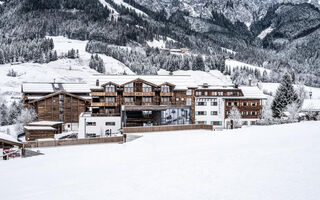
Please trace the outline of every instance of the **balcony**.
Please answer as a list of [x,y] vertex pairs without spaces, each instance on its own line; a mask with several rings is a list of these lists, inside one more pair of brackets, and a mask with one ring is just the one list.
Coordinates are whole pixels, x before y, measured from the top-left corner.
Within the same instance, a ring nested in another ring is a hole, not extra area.
[[91,105],[91,107],[99,107],[112,106],[116,106],[119,104],[115,103],[101,102],[92,102]]
[[174,96],[173,92],[162,92],[161,91],[160,96]]
[[117,96],[117,92],[91,92],[91,96]]
[[123,96],[155,96],[155,92],[123,92]]

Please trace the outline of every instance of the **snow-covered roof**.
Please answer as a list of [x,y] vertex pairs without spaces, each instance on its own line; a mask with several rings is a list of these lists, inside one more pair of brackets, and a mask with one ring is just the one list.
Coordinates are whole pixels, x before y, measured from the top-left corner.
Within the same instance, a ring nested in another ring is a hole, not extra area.
[[48,83],[42,82],[27,82],[22,84],[22,92],[27,93],[51,93],[59,91],[64,91],[70,93],[88,93],[90,92],[90,88],[88,84],[84,83],[60,83],[46,82]]
[[37,122],[32,122],[27,125],[32,126],[55,126],[53,125],[63,124],[63,122],[51,121],[35,121]]
[[52,131],[57,130],[55,128],[48,126],[25,126],[23,127],[27,130],[48,130]]
[[242,86],[238,88],[241,89],[244,96],[243,96],[244,98],[257,99],[267,99],[267,96],[257,87],[246,86]]
[[17,141],[17,139],[16,139],[10,135],[9,135],[5,133],[0,132],[0,139],[12,142],[19,143],[21,142]]
[[303,101],[302,108],[301,110],[304,111],[320,111],[320,99],[306,99]]
[[189,88],[187,87],[197,87],[197,84],[191,76],[187,75],[94,75],[91,80],[90,83],[92,89],[97,89],[101,87],[96,87],[96,80],[99,79],[100,86],[106,83],[111,82],[120,85],[130,82],[139,78],[145,81],[152,83],[156,85],[160,85],[166,83],[166,82],[170,83],[174,85],[176,90],[185,90]]

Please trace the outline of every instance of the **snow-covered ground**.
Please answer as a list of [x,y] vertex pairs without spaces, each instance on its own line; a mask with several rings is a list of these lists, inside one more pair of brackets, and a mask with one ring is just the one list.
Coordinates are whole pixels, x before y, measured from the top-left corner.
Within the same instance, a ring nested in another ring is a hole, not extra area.
[[[272,95],[275,95],[278,88],[279,87],[279,83],[261,83],[260,85],[263,87],[260,89],[269,93],[272,93]],[[316,99],[320,99],[320,88],[317,88],[313,87],[305,86],[305,90],[307,98],[309,98],[309,93],[311,90],[312,94],[312,98]],[[294,85],[294,86],[297,90],[298,85]]]
[[232,73],[233,68],[237,68],[246,67],[250,69],[254,69],[252,70],[258,69],[260,72],[261,74],[261,76],[264,71],[267,71],[268,74],[270,74],[271,70],[265,68],[252,65],[246,63],[231,59],[226,59],[225,62],[225,66],[230,68]]
[[[54,39],[54,48],[58,54],[65,53],[73,48],[79,50],[80,59],[60,59],[56,61],[45,64],[31,63],[25,63],[13,65],[10,64],[0,65],[0,95],[6,99],[8,103],[14,100],[21,98],[21,84],[24,82],[52,82],[54,79],[58,82],[87,82],[91,75],[97,73],[96,71],[89,68],[89,63],[91,54],[85,51],[85,48],[87,41],[73,40],[60,36],[56,37],[49,37]],[[99,54],[99,55],[104,61],[106,73],[111,74],[123,73],[125,70],[127,74],[134,74],[131,70],[122,63],[117,60],[105,55]],[[8,71],[12,69],[18,73],[18,77],[11,77],[7,76]]]
[[166,46],[165,46],[167,41],[170,41],[177,42],[171,38],[167,37],[166,40],[162,39],[157,40],[157,39],[152,40],[154,41],[147,41],[147,45],[150,47],[157,48],[166,48]]
[[[173,75],[188,75],[192,76],[195,81],[200,85],[201,85],[204,83],[209,83],[212,85],[218,86],[227,85],[232,85],[232,80],[231,82],[230,76],[226,76],[221,73],[220,71],[216,70],[211,70],[208,72],[201,71],[185,70],[179,70],[173,72]],[[163,69],[161,69],[158,71],[158,75],[169,75],[170,72]]]
[[198,130],[142,134],[141,138],[125,144],[108,144],[73,146],[39,149],[46,155],[22,159],[18,158],[7,161],[0,161],[1,181],[0,180],[1,198],[8,200],[44,200],[65,200],[99,199],[118,200],[136,199],[171,200],[181,199],[188,200],[216,199],[231,200],[281,200],[285,199],[296,200],[318,200],[320,196],[319,186],[320,182],[320,136],[319,132],[320,122],[303,122],[303,123],[247,128],[214,132]]

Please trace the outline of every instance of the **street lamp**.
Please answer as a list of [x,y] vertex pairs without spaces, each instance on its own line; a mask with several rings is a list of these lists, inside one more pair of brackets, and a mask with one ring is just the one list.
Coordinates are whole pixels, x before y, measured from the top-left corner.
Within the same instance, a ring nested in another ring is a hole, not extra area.
[[312,91],[309,92],[310,100],[312,97]]

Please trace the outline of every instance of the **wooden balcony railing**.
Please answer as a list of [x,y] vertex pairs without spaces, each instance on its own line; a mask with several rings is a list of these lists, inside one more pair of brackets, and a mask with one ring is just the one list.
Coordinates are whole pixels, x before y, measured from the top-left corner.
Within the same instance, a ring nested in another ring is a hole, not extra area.
[[123,96],[155,96],[155,92],[123,92]]
[[116,106],[119,104],[115,103],[101,102],[92,102],[91,105],[93,107],[97,107],[112,106]]
[[173,92],[162,92],[161,91],[160,96],[173,96],[174,95]]

